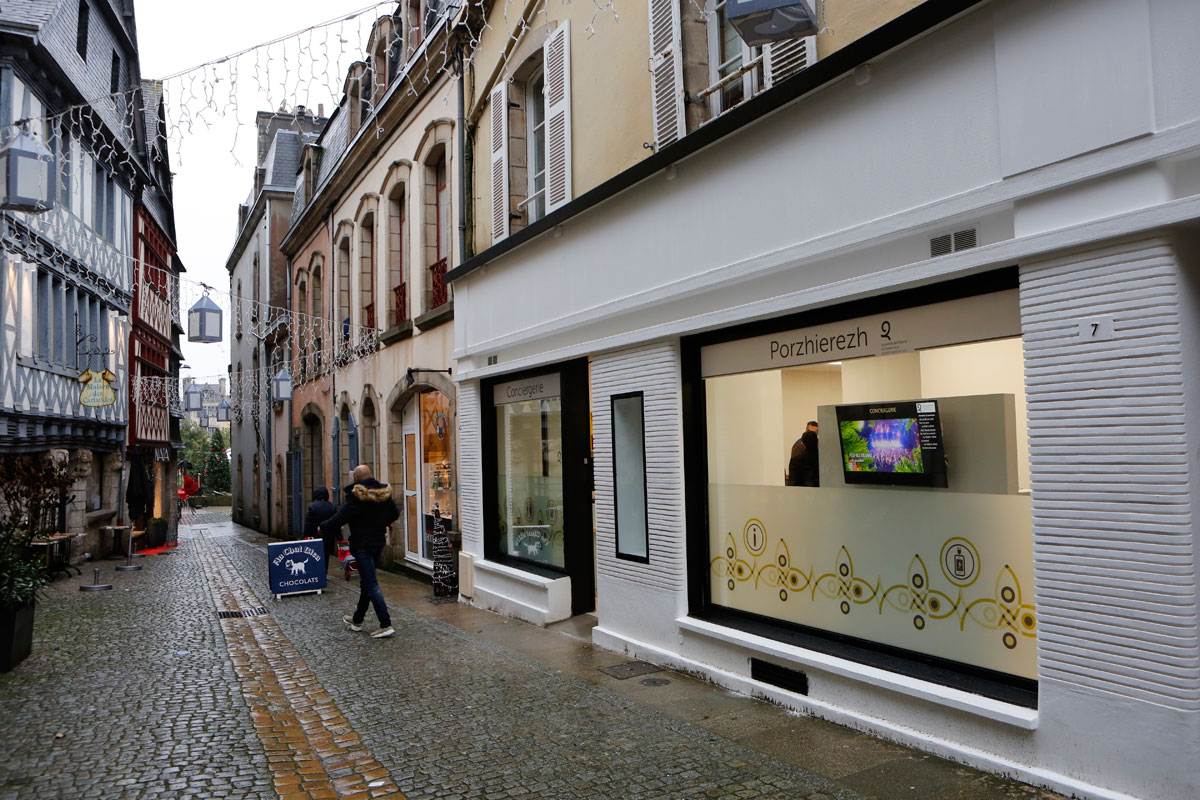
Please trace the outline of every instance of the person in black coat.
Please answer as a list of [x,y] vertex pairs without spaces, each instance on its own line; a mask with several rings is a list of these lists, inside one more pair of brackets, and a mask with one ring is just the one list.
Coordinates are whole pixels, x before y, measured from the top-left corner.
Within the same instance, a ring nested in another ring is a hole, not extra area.
[[371,634],[374,638],[384,638],[394,634],[386,604],[376,576],[376,567],[386,543],[386,527],[399,518],[400,514],[389,486],[376,480],[369,466],[359,465],[353,471],[354,482],[345,487],[346,502],[338,512],[319,526],[322,531],[340,528],[344,523],[350,527],[349,546],[358,566],[360,581],[360,595],[354,615],[344,615],[343,620],[355,631],[361,631],[368,605],[373,605],[380,625],[379,629]]
[[337,532],[335,528],[324,532],[319,530],[320,524],[334,515],[337,510],[329,500],[329,492],[325,487],[320,486],[313,489],[313,500],[307,511],[304,524],[304,537],[312,539],[319,538],[323,539],[327,570],[329,562],[337,560],[336,548]]

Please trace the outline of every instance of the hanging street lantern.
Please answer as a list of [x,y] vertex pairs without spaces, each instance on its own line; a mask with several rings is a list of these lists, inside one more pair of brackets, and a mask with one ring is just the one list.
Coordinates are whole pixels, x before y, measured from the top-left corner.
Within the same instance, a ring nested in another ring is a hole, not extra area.
[[232,405],[226,400],[222,400],[217,407],[217,420],[220,422],[229,422],[230,418]]
[[184,410],[190,412],[198,412],[202,410],[203,406],[203,395],[202,391],[197,385],[193,384],[184,392]]
[[281,367],[279,372],[272,379],[273,386],[272,389],[273,399],[276,401],[287,401],[292,399],[292,377],[285,367]]
[[57,172],[55,156],[37,136],[29,131],[27,123],[22,123],[19,131],[0,145],[0,209],[33,213],[47,212],[54,207],[56,198]]
[[222,310],[208,296],[209,287],[205,286],[205,293],[188,311],[188,341],[192,342],[211,343],[220,342],[222,337]]
[[726,13],[730,22],[748,46],[758,46],[777,41],[815,35],[817,31],[816,13],[807,0],[727,0]]

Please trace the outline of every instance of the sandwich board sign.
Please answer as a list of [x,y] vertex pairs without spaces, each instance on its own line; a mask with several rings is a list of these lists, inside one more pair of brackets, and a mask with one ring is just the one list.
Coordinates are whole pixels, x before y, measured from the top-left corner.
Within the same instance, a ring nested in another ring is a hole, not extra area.
[[320,594],[326,587],[326,560],[323,541],[319,538],[294,541],[268,543],[268,549],[270,590],[277,600],[283,596],[314,592]]

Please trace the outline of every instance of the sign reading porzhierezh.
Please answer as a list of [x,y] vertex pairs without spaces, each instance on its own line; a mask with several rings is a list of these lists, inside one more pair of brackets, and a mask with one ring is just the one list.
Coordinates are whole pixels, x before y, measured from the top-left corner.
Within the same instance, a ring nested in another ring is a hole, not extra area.
[[318,539],[268,543],[270,591],[274,596],[316,591],[326,589],[326,565],[323,540]]

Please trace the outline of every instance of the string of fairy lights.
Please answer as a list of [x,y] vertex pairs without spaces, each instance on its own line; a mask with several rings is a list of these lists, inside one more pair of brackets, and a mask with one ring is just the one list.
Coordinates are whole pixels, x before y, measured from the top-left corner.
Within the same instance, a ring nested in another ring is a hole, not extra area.
[[[379,328],[351,323],[346,301],[333,318],[307,314],[194,281],[132,255],[133,241],[101,242],[68,216],[83,216],[82,203],[75,198],[93,163],[119,176],[145,169],[130,143],[138,141],[138,123],[156,128],[147,131],[149,169],[165,164],[168,150],[181,163],[185,142],[199,130],[231,118],[237,121],[229,152],[235,162],[244,103],[241,98],[246,85],[273,108],[289,111],[288,99],[324,94],[333,99],[353,91],[363,105],[363,120],[375,119],[379,105],[401,91],[418,98],[430,81],[417,84],[413,75],[439,76],[452,69],[456,54],[465,66],[473,66],[486,34],[495,31],[488,14],[499,3],[486,0],[426,0],[421,8],[436,15],[414,20],[408,3],[386,0],[146,83],[15,122],[1,133],[6,140],[18,130],[34,129],[61,158],[63,191],[68,206],[42,215],[13,214],[33,232],[53,240],[58,250],[39,252],[40,261],[52,260],[65,274],[83,260],[105,281],[115,296],[136,303],[141,292],[152,292],[178,321],[181,309],[206,296],[228,315],[229,335],[289,342],[286,349],[276,347],[269,364],[229,371],[231,407],[238,418],[248,409],[257,419],[267,401],[271,379],[283,372],[299,382],[326,380],[337,367],[371,354],[379,348]],[[500,14],[509,41],[488,51],[498,54],[499,64],[486,66],[488,74],[508,75],[522,38],[552,13],[548,0],[519,4],[504,0]],[[395,70],[395,85],[379,86],[370,72],[375,54],[351,45],[352,36],[363,38],[385,17],[400,31],[388,39],[382,55]],[[133,375],[131,382],[133,400],[182,409],[179,377]],[[617,25],[621,19],[612,0],[592,0],[592,17],[584,29],[589,38],[597,34],[597,22],[606,15]],[[453,37],[436,37],[440,25],[456,25],[462,50],[451,52]],[[699,0],[688,0],[703,17],[714,13]],[[156,115],[160,102],[162,120],[146,119],[147,99]],[[115,238],[132,231],[132,220],[125,218]],[[352,62],[366,60],[367,70],[350,70]],[[415,27],[423,34],[418,42],[410,37]],[[376,122],[375,136],[386,133]],[[824,19],[824,0],[820,0],[820,17]],[[168,147],[157,147],[160,135]],[[226,376],[209,376],[209,383]]]

